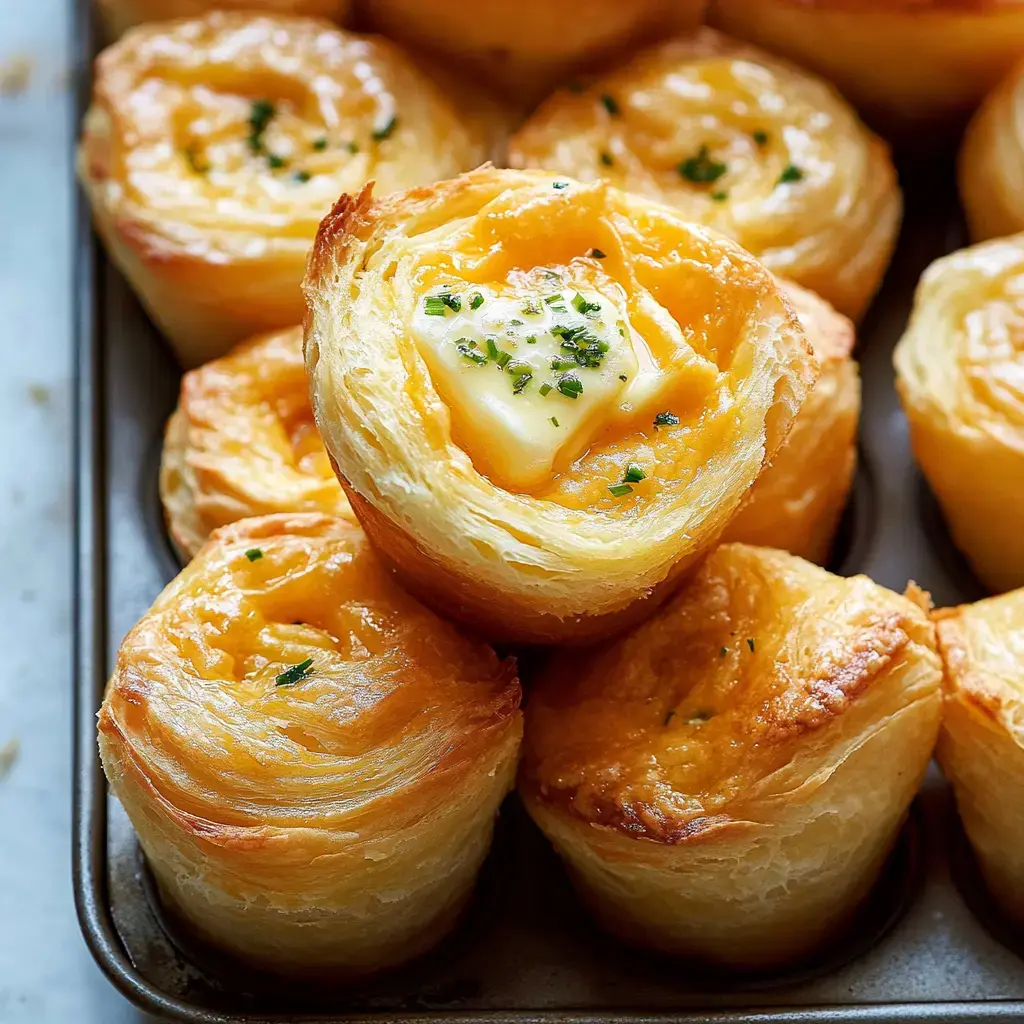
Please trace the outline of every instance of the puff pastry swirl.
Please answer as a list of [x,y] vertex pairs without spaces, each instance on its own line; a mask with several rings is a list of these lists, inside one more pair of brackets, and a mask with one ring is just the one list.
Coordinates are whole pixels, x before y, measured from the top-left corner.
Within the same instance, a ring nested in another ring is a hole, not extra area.
[[497,637],[542,643],[587,638],[651,611],[644,597],[665,586],[713,542],[784,438],[815,374],[814,361],[791,308],[766,270],[729,240],[684,221],[675,211],[597,182],[587,184],[543,173],[484,168],[456,179],[372,202],[369,192],[343,197],[320,229],[307,274],[306,357],[317,424],[358,517],[381,552],[425,600]]
[[941,669],[928,616],[918,603],[881,588],[863,576],[844,580],[784,552],[729,543],[716,548],[671,602],[629,635],[586,652],[556,657],[531,692],[518,786],[529,812],[563,857],[578,888],[605,927],[629,943],[733,967],[765,967],[785,964],[809,953],[840,930],[875,881],[928,765],[939,724]]
[[565,89],[548,100],[509,141],[509,162],[514,166],[558,169],[586,181],[603,177],[620,187],[676,205],[688,217],[729,234],[776,272],[818,293],[846,315],[859,317],[877,289],[890,257],[901,217],[901,198],[886,144],[868,131],[831,85],[769,54],[706,28],[644,51],[580,91]]
[[455,922],[489,846],[495,813],[512,781],[520,739],[519,686],[512,662],[500,662],[490,647],[464,637],[402,592],[372,553],[359,527],[320,513],[252,518],[218,530],[192,563],[169,585],[122,644],[99,716],[99,744],[105,772],[134,825],[164,899],[206,939],[275,973],[329,972],[334,980],[366,974],[416,956],[437,941]]
[[233,344],[263,330],[288,327],[302,320],[301,282],[307,252],[318,224],[340,192],[356,190],[372,178],[382,193],[445,177],[478,164],[487,155],[491,140],[475,130],[478,120],[461,118],[447,97],[404,54],[384,39],[358,37],[317,20],[216,11],[203,18],[144,26],[131,31],[97,57],[93,101],[84,121],[78,164],[97,227],[109,251],[187,367],[224,354]]
[[936,613],[938,641],[945,667],[943,722],[937,752],[943,770],[954,786],[960,815],[988,886],[1003,912],[1012,920],[1024,924],[1024,777],[1024,591],[1019,591]]
[[1024,311],[1024,234],[977,245],[937,260],[922,274],[909,324],[895,351],[897,386],[908,418],[913,451],[947,519],[954,541],[970,561],[981,580],[993,591],[1004,591],[1024,584],[1024,536],[1019,525],[1019,510],[1024,493]]
[[1024,42],[1024,5],[1018,0],[712,0],[708,18],[713,25],[788,57],[834,82],[842,93],[896,140],[906,143],[914,132],[916,144],[930,144],[959,127],[982,97],[1019,58]]
[[213,529],[246,517],[279,512],[319,511],[352,519],[351,510],[330,464],[312,418],[302,350],[302,327],[257,337],[236,347],[230,354],[183,375],[179,404],[167,423],[160,472],[160,492],[170,536],[179,554],[186,561],[195,555]]

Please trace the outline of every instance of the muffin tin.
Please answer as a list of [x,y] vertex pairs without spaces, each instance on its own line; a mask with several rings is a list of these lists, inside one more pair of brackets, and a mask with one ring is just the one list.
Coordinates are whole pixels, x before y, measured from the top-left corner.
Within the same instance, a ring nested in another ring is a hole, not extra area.
[[[933,768],[883,876],[847,937],[798,969],[775,975],[716,974],[627,949],[601,934],[574,896],[557,859],[512,795],[504,806],[493,849],[471,908],[456,934],[423,961],[354,990],[330,990],[252,974],[186,934],[159,906],[130,825],[117,802],[108,798],[96,748],[95,715],[117,644],[179,567],[162,526],[156,479],[163,425],[177,398],[179,373],[167,349],[92,238],[85,203],[78,210],[76,660],[75,891],[82,927],[93,954],[116,986],[141,1007],[161,1017],[194,1022],[379,1021],[698,1021],[968,1021],[1024,1019],[1024,942],[999,917],[981,886],[946,784]],[[929,261],[966,243],[953,181],[952,158],[899,165],[908,208],[899,247],[883,288],[858,334],[863,383],[860,468],[830,568],[846,575],[861,572],[898,591],[912,577],[942,606],[977,599],[982,591],[949,541],[942,518],[910,456],[906,426],[893,386],[891,351],[906,322],[918,276]],[[88,33],[83,31],[79,98],[87,99]],[[520,658],[527,679],[533,654]]]

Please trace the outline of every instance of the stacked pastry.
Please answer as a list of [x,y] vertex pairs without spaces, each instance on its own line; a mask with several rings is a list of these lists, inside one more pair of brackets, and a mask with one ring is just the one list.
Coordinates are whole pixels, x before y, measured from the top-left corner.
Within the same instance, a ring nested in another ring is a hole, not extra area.
[[[902,205],[888,148],[826,80],[762,49],[696,26],[706,3],[595,4],[569,20],[542,4],[486,3],[464,33],[441,32],[436,3],[358,3],[355,18],[412,48],[299,15],[346,16],[348,4],[265,2],[263,13],[201,13],[202,2],[103,3],[113,33],[140,21],[100,56],[78,164],[105,245],[188,370],[166,434],[159,479],[169,533],[186,566],[122,643],[99,717],[100,754],[113,790],[127,809],[165,901],[205,938],[270,970],[358,978],[419,956],[456,924],[491,840],[494,818],[513,781],[600,922],[621,939],[688,958],[762,969],[794,962],[842,933],[878,877],[927,766],[939,728],[943,670],[926,596],[911,585],[902,597],[859,575],[845,580],[810,562],[826,563],[855,470],[859,390],[853,328],[878,288],[894,246]],[[524,731],[516,664],[489,644],[551,646],[532,691]],[[799,60],[802,18],[839,16],[803,3],[771,45]],[[744,4],[713,3],[718,21],[758,40],[767,33]],[[967,788],[975,754],[950,720],[947,764]],[[451,74],[450,64],[475,70],[472,87]]]

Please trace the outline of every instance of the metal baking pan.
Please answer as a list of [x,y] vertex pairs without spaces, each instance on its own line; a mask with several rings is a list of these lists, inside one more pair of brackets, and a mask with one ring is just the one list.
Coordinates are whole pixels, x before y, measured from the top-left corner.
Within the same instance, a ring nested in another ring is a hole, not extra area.
[[[76,574],[74,876],[77,907],[87,943],[110,980],[137,1005],[159,1017],[202,1024],[310,1021],[498,1022],[512,1024],[546,1021],[727,1022],[956,1021],[1024,1020],[1024,944],[999,919],[980,884],[945,782],[933,768],[885,873],[848,936],[798,969],[777,975],[744,976],[687,970],[687,965],[631,951],[601,934],[577,902],[557,859],[512,795],[503,809],[493,848],[472,906],[457,933],[423,961],[354,990],[318,989],[251,974],[183,934],[159,907],[130,825],[117,802],[109,798],[97,753],[94,718],[117,644],[178,568],[163,528],[156,486],[162,427],[176,400],[180,376],[171,355],[95,242],[83,200],[78,209],[77,265]],[[965,243],[949,159],[917,167],[900,163],[908,209],[899,248],[881,293],[860,330],[859,350],[864,386],[860,468],[831,568],[845,575],[861,572],[898,591],[912,578],[931,592],[938,606],[974,600],[982,591],[949,541],[940,515],[910,456],[906,425],[894,390],[890,353],[906,321],[918,275],[930,260]],[[89,15],[80,5],[79,115],[88,99]]]

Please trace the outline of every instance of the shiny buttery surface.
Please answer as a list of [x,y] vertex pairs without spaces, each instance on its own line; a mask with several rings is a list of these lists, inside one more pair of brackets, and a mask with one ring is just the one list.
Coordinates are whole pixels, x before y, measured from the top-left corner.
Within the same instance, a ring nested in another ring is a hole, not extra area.
[[843,312],[858,317],[876,290],[889,258],[899,224],[901,202],[887,147],[863,127],[852,110],[828,84],[766,53],[706,29],[646,50],[584,88],[567,87],[546,102],[510,140],[509,157],[512,165],[562,170],[584,180],[604,178],[622,188],[656,198],[679,208],[686,218],[710,225],[735,238],[773,270],[818,292]]
[[313,422],[302,352],[302,329],[298,327],[253,339],[235,348],[231,354],[184,375],[178,407],[168,422],[161,459],[160,489],[169,531],[178,551],[187,558],[195,555],[211,530],[246,517],[274,512],[318,511],[350,518],[352,514]]
[[974,246],[936,261],[925,272],[918,287],[913,315],[895,353],[897,384],[909,419],[915,454],[948,519],[953,536],[982,579],[992,589],[1007,590],[1024,582],[1024,541],[1018,523],[1024,476],[1024,236],[1019,235]]

